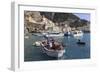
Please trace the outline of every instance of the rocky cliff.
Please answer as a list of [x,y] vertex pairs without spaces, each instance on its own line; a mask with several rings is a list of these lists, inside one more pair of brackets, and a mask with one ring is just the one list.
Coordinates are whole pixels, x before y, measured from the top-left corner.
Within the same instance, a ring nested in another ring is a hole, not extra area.
[[[76,28],[80,30],[82,29],[83,30],[90,31],[90,22],[86,20],[83,20],[78,17],[72,13],[59,13],[55,12],[57,13],[51,12],[45,12],[31,11],[25,11],[24,14],[24,20],[25,30],[28,30],[28,32],[39,32],[51,30],[55,27],[63,29],[65,28],[68,29],[65,27],[66,25],[72,28]],[[56,30],[59,31],[63,31],[61,30]]]

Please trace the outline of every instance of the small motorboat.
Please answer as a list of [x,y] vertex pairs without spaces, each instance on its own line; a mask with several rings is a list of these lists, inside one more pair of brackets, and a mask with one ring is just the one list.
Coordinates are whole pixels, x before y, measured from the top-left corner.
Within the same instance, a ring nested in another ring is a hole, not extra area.
[[85,45],[87,43],[83,42],[77,42],[77,44],[81,45]]
[[79,40],[78,40],[77,44],[80,45],[85,45],[86,43]]
[[71,36],[71,33],[70,32],[66,32],[65,34],[64,32],[64,36]]
[[76,30],[71,32],[72,36],[76,37],[77,36],[83,36],[83,32],[81,31]]
[[47,47],[49,46],[45,43],[47,42],[42,42],[41,44],[43,53],[46,53],[48,56],[55,57],[59,58],[62,57],[65,52],[65,50],[62,45],[56,44],[56,46],[54,47]]

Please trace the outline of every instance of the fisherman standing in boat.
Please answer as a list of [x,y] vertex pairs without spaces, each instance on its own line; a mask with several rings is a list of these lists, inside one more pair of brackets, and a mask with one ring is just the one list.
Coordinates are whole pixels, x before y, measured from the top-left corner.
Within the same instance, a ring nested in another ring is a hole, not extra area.
[[52,44],[51,38],[49,38],[45,35],[44,37],[47,41],[47,46],[49,50],[53,45]]
[[54,38],[53,40],[53,38],[49,38],[48,41],[50,48],[53,47]]

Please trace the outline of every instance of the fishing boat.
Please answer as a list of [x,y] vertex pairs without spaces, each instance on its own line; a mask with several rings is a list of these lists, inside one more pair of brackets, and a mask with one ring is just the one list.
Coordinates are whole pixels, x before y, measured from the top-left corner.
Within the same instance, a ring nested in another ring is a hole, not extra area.
[[49,45],[45,44],[45,42],[42,42],[41,44],[43,53],[45,53],[49,56],[54,57],[58,57],[56,58],[62,57],[65,52],[65,50],[62,45],[59,45],[59,48],[57,44],[55,48],[51,48],[47,46]]
[[43,33],[44,36],[51,37],[60,37],[64,36],[64,34],[59,32],[50,32],[46,33]]

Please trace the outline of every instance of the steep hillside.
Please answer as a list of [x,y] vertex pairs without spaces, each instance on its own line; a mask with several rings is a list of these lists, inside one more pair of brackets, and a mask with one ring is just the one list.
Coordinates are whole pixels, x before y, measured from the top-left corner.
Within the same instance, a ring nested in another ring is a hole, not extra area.
[[[55,27],[57,27],[58,30],[58,28],[61,29],[59,28],[63,29],[65,28],[68,29],[65,27],[66,25],[72,28],[74,28],[85,31],[90,31],[90,22],[86,20],[81,19],[72,13],[59,13],[55,12],[57,13],[51,12],[45,12],[31,11],[25,11],[24,14],[24,20],[25,30],[28,30],[30,32],[41,32],[51,30]],[[59,30],[59,32],[62,32],[62,30]],[[88,29],[85,29],[86,28]]]

